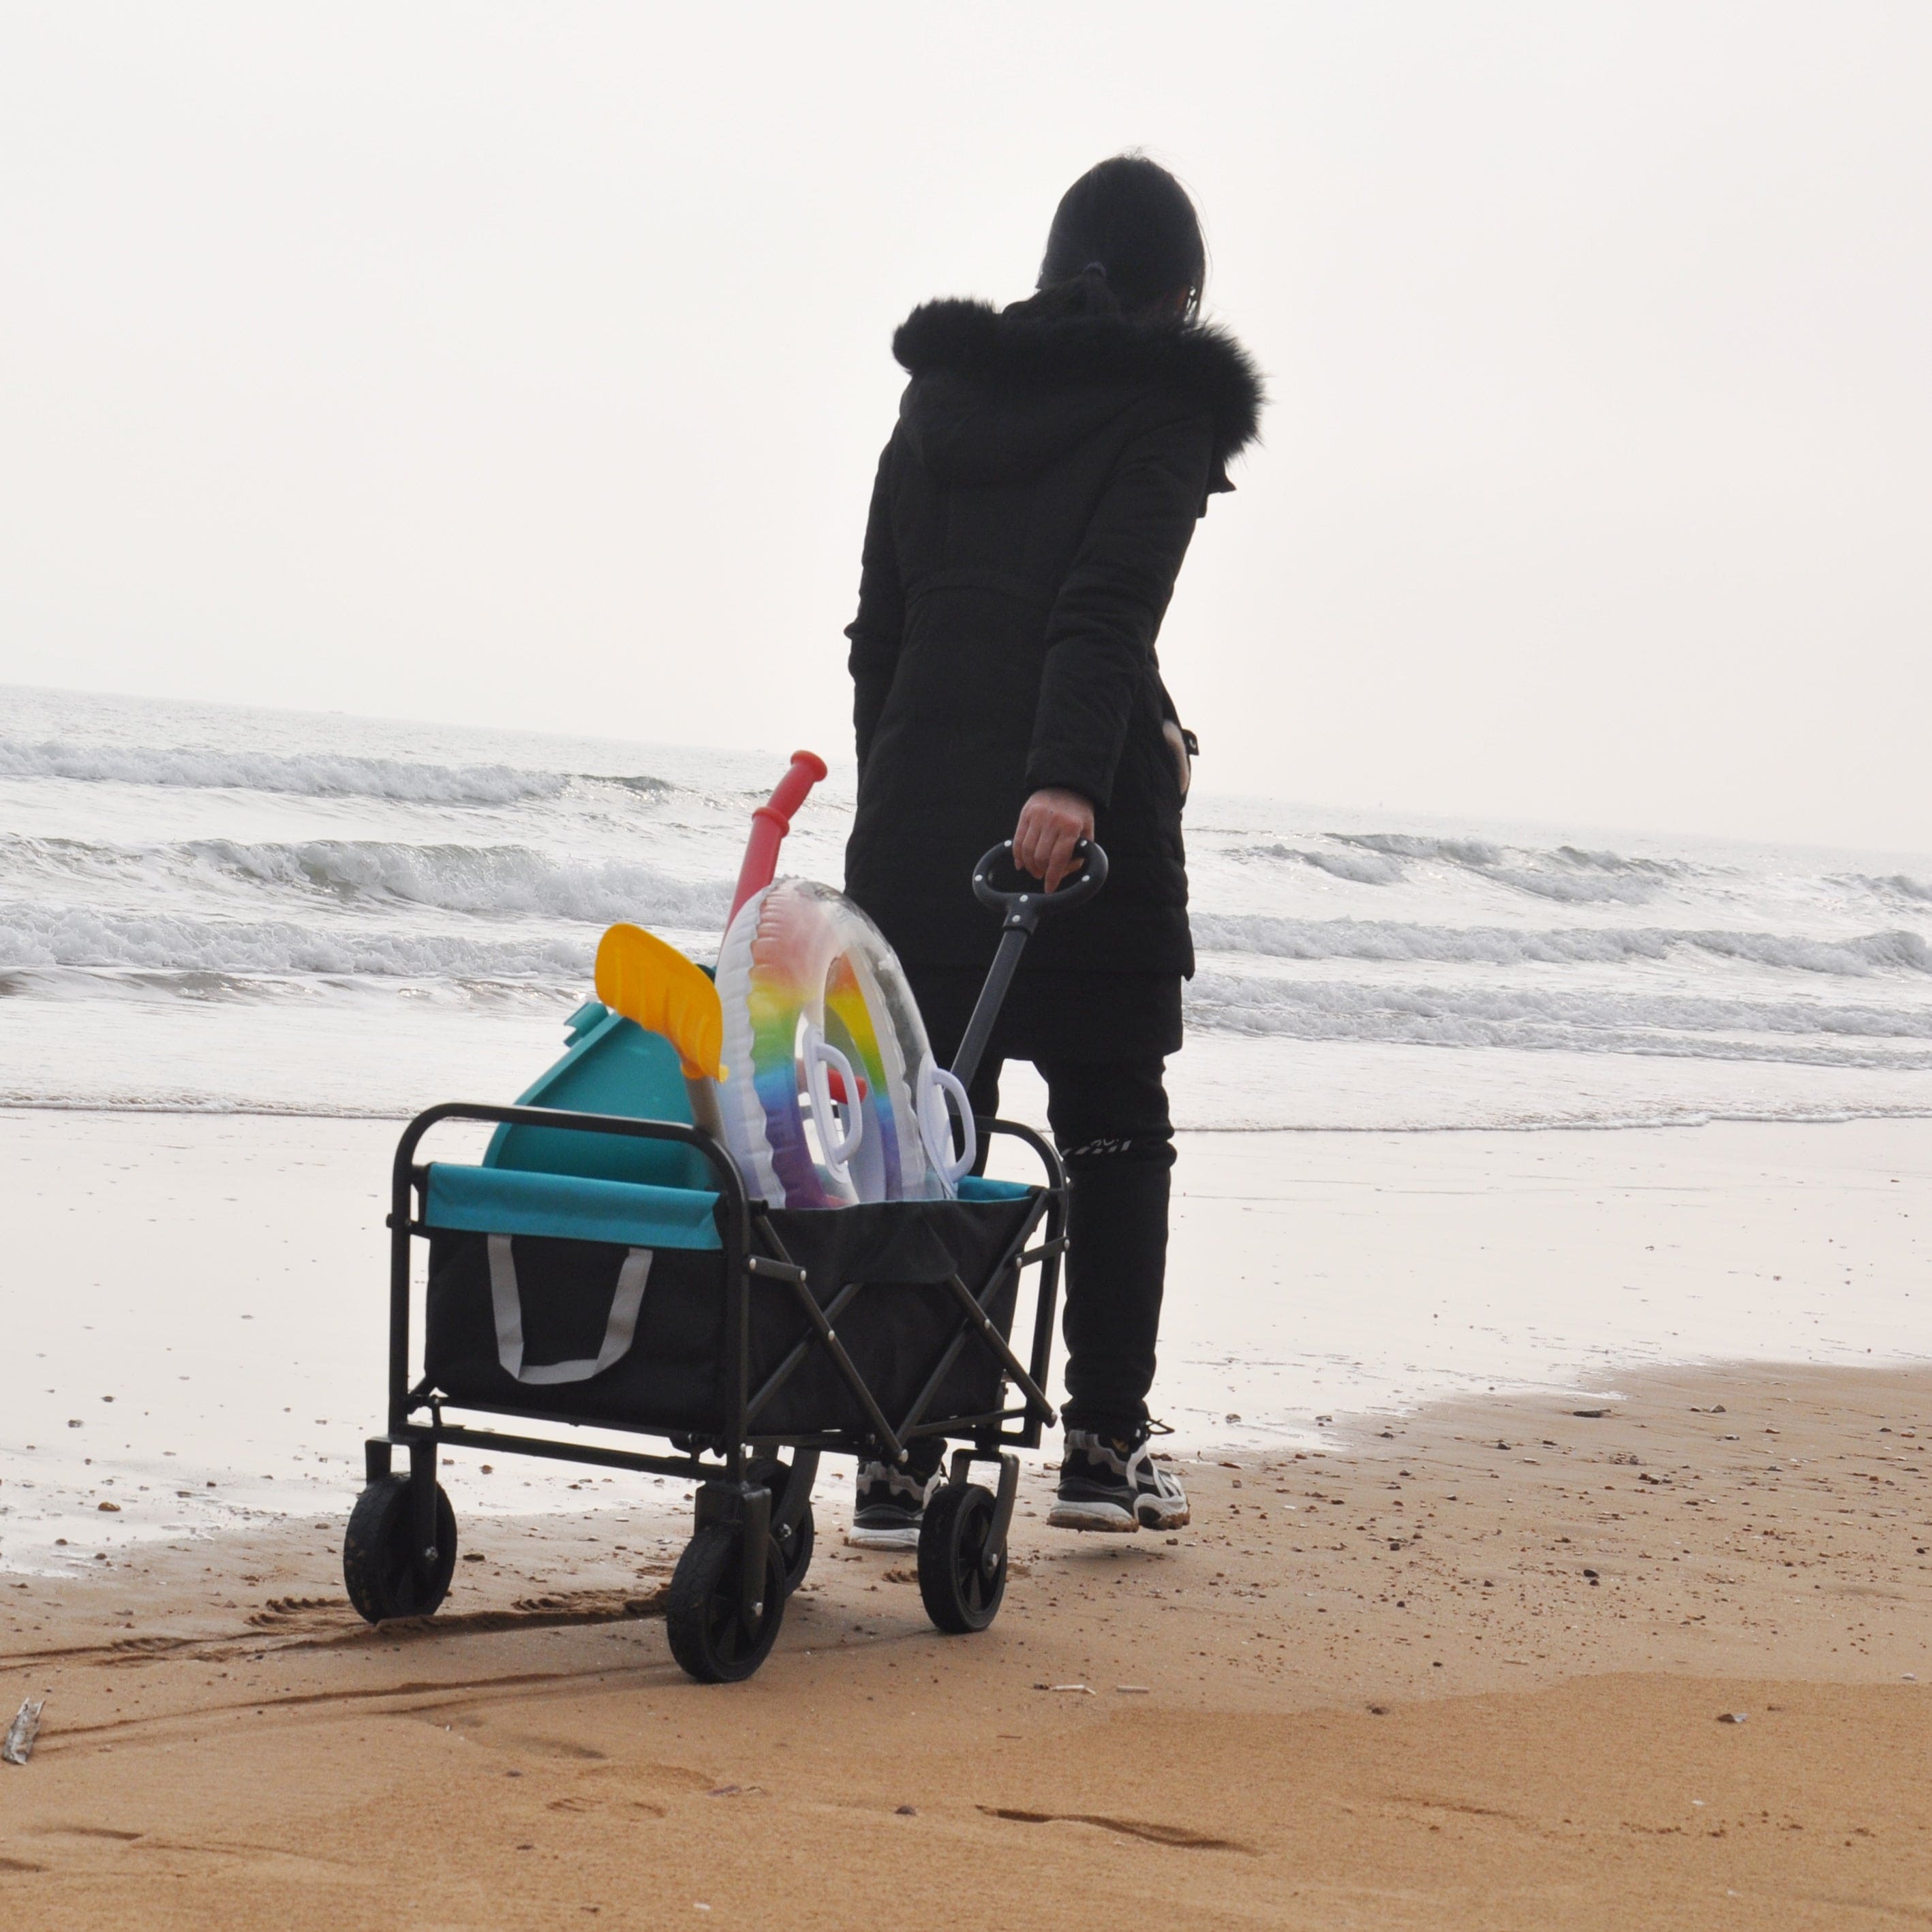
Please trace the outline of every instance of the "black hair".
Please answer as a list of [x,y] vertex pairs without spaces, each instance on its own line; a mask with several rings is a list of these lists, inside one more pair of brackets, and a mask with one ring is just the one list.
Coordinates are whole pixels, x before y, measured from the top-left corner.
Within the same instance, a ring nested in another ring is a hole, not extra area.
[[1083,175],[1062,196],[1054,214],[1040,272],[1039,288],[1066,291],[1070,305],[1091,312],[1141,314],[1177,291],[1189,291],[1186,314],[1191,314],[1205,280],[1206,249],[1198,216],[1186,190],[1169,171],[1143,156],[1125,153],[1102,161]]

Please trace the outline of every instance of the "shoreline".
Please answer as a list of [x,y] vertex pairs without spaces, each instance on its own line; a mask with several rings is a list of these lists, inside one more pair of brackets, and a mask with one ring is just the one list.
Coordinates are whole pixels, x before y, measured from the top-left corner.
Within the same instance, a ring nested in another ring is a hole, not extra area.
[[[1808,1126],[1932,1118],[1932,1106],[1908,1108],[1883,1108],[1802,1114],[1708,1112],[1701,1114],[1653,1119],[1469,1122],[1420,1124],[1289,1124],[1190,1126],[1176,1131],[1190,1136],[1234,1135],[1463,1135],[1486,1133],[1613,1132],[1671,1129],[1696,1130],[1714,1125]],[[97,1114],[104,1118],[148,1115],[327,1120],[370,1120],[405,1124],[421,1111],[306,1106],[285,1108],[210,1099],[205,1105],[189,1102],[0,1097],[0,1114],[50,1112]],[[1015,1063],[1012,1072],[1024,1078],[1024,1064]]]
[[850,1927],[854,1900],[985,1925],[1056,1925],[1082,1912],[1202,1927],[1840,1927],[1923,1915],[1932,1840],[1918,1788],[1932,1673],[1932,1370],[1730,1364],[1631,1375],[1616,1405],[1534,1394],[1432,1403],[1406,1417],[1351,1419],[1326,1448],[1205,1455],[1185,1465],[1197,1516],[1178,1538],[1076,1538],[1041,1527],[1050,1473],[1028,1467],[1004,1613],[980,1637],[943,1639],[926,1623],[904,1558],[844,1548],[837,1484],[820,1485],[820,1552],[765,1670],[745,1686],[700,1689],[670,1664],[656,1611],[688,1514],[674,1492],[646,1491],[620,1545],[604,1512],[463,1522],[458,1588],[437,1618],[366,1630],[341,1599],[338,1516],[206,1538],[70,1579],[12,1579],[0,1594],[0,1696],[52,1694],[34,1760],[5,1778],[0,1875],[22,1914],[65,1926],[388,1926],[406,1886],[426,1925],[654,1925],[708,1905],[712,1924]]
[[[1868,1108],[1835,1108],[1805,1113],[1732,1112],[1715,1109],[1675,1117],[1424,1123],[1389,1124],[1336,1122],[1190,1124],[1176,1128],[1177,1138],[1336,1136],[1343,1138],[1616,1134],[1670,1131],[1699,1132],[1714,1127],[1818,1127],[1932,1120],[1932,1107],[1874,1106]],[[279,1108],[212,1100],[207,1103],[0,1097],[0,1115],[46,1114],[117,1118],[254,1119],[283,1121],[384,1123],[400,1126],[416,1117],[415,1112],[368,1108]],[[1009,1109],[1033,1126],[1046,1131],[1043,1112]]]

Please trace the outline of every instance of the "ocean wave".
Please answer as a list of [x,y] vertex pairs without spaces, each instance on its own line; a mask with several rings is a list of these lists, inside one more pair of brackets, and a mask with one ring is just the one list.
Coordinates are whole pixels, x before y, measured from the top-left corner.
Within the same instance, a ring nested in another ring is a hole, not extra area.
[[576,775],[497,765],[446,765],[374,757],[36,742],[0,739],[0,778],[52,778],[159,787],[238,790],[322,797],[359,796],[414,804],[500,806],[557,798],[576,782],[609,784],[652,794],[670,789],[667,782],[646,775]]
[[1902,930],[1834,938],[1760,932],[1612,926],[1532,930],[1490,927],[1451,927],[1348,919],[1312,922],[1268,915],[1196,911],[1191,916],[1195,941],[1203,950],[1295,959],[1514,965],[1523,963],[1607,965],[1667,960],[1688,952],[1769,968],[1834,976],[1864,977],[1888,973],[1932,974],[1932,946],[1920,934]]
[[726,881],[681,880],[643,863],[613,860],[572,865],[520,846],[418,845],[375,842],[322,840],[280,844],[207,840],[182,847],[184,856],[250,884],[322,895],[349,903],[392,902],[493,917],[537,916],[603,926],[619,920],[681,929],[722,928],[730,907],[732,886]]
[[1548,849],[1513,848],[1474,838],[1378,832],[1334,834],[1336,841],[1384,856],[1418,861],[1448,862],[1484,872],[1530,860],[1537,864],[1572,872],[1657,880],[1680,876],[1687,868],[1682,862],[1653,860],[1565,844]]
[[1260,980],[1212,971],[1198,974],[1186,990],[1190,1024],[1210,1032],[1310,1040],[1574,1052],[1918,1071],[1932,1067],[1932,1009],[1832,1008],[1806,1001],[1755,1001],[1691,994],[1604,994],[1509,984],[1468,988]]
[[1838,882],[1862,890],[1889,902],[1903,902],[1912,908],[1932,905],[1932,884],[1900,873],[1880,877],[1862,874],[1846,874]]
[[[1932,1070],[1932,1003],[1888,1005],[1666,987],[1636,976],[1607,986],[1512,974],[1478,980],[1394,982],[1382,976],[1297,977],[1228,969],[1209,960],[1187,989],[1190,1023],[1212,1034],[1464,1048],[1498,1047],[1868,1068]],[[0,902],[0,994],[62,1000],[118,996],[202,1002],[350,997],[408,981],[413,998],[484,1006],[576,994],[590,980],[595,935],[533,923],[524,932],[437,931],[340,914],[321,920],[206,917],[16,899]]]
[[1275,861],[1304,865],[1349,883],[1376,886],[1398,884],[1406,875],[1406,868],[1398,860],[1372,854],[1348,850],[1334,851],[1294,846],[1277,842],[1229,848],[1225,856],[1240,861]]
[[1640,904],[1651,900],[1664,885],[1684,877],[1691,868],[1678,862],[1652,860],[1567,845],[1546,849],[1509,847],[1480,838],[1396,833],[1339,833],[1326,836],[1326,844],[1306,846],[1280,841],[1229,848],[1231,859],[1298,863],[1350,883],[1381,887],[1402,884],[1415,865],[1449,866],[1534,898],[1577,904]]
[[511,940],[474,938],[459,934],[414,932],[337,921],[324,926],[277,920],[199,920],[178,915],[16,902],[0,903],[0,974],[56,968],[152,971],[178,975],[235,976],[290,975],[480,981],[506,980],[588,983],[594,952],[592,940],[536,934]]
[[542,917],[603,926],[620,919],[682,930],[722,929],[730,906],[730,887],[725,881],[683,879],[634,861],[567,862],[520,845],[477,846],[346,840],[253,842],[212,838],[148,848],[0,835],[0,879],[124,892],[130,886],[152,895],[221,884],[344,905],[423,908],[499,919]]

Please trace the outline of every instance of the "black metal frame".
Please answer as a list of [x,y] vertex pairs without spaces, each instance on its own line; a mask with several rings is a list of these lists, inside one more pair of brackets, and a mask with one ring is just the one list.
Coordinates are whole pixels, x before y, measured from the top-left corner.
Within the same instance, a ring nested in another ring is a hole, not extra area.
[[[394,1449],[408,1450],[417,1546],[425,1564],[435,1563],[436,1464],[442,1446],[538,1456],[697,1481],[697,1526],[720,1520],[745,1525],[745,1607],[752,1614],[764,1586],[764,1550],[772,1522],[771,1489],[748,1472],[759,1453],[790,1448],[804,1480],[787,1484],[784,1515],[794,1522],[804,1508],[818,1454],[828,1452],[902,1462],[918,1438],[970,1438],[953,1457],[956,1480],[972,1460],[999,1462],[1003,1515],[1010,1515],[1018,1448],[1034,1448],[1058,1417],[1045,1394],[1066,1232],[1066,1181],[1057,1154],[1041,1136],[1019,1124],[981,1119],[980,1136],[1006,1135],[1032,1148],[1048,1178],[1034,1210],[976,1292],[956,1274],[946,1283],[960,1305],[961,1324],[908,1414],[894,1426],[851,1362],[834,1325],[864,1286],[845,1285],[821,1308],[773,1228],[764,1202],[750,1198],[730,1154],[709,1135],[684,1124],[531,1107],[449,1102],[419,1113],[400,1136],[392,1168],[390,1231],[390,1308],[386,1430],[365,1444],[367,1479],[372,1484],[390,1474]],[[430,1130],[448,1120],[544,1127],[670,1142],[693,1149],[706,1162],[716,1184],[725,1293],[724,1345],[728,1364],[723,1423],[716,1435],[590,1420],[532,1408],[446,1401],[427,1379],[410,1382],[412,1241],[430,1233],[420,1213],[428,1169],[416,1163],[416,1149]],[[826,1352],[871,1420],[869,1430],[758,1434],[755,1415],[816,1348]],[[811,1328],[755,1391],[749,1387],[750,1294],[754,1278],[787,1282],[794,1289]],[[924,1412],[965,1347],[976,1340],[995,1353],[1020,1404],[974,1416],[928,1418]],[[567,1426],[665,1437],[680,1453],[667,1456],[472,1427],[444,1420],[445,1407]],[[983,1306],[1010,1268],[1040,1269],[1030,1362],[1021,1363]]]

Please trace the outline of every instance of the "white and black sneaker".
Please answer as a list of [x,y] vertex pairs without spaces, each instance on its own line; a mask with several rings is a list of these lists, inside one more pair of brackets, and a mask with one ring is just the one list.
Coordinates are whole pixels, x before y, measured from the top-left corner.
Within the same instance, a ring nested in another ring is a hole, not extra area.
[[1156,1462],[1148,1446],[1150,1431],[1144,1424],[1127,1435],[1106,1435],[1069,1428],[1056,1499],[1048,1520],[1054,1527],[1082,1531],[1131,1534],[1140,1528],[1172,1531],[1187,1524],[1191,1515],[1184,1489],[1168,1467]]
[[926,1497],[938,1475],[911,1474],[878,1461],[861,1462],[856,1473],[856,1493],[851,1527],[845,1540],[852,1546],[878,1550],[913,1550],[917,1547]]

